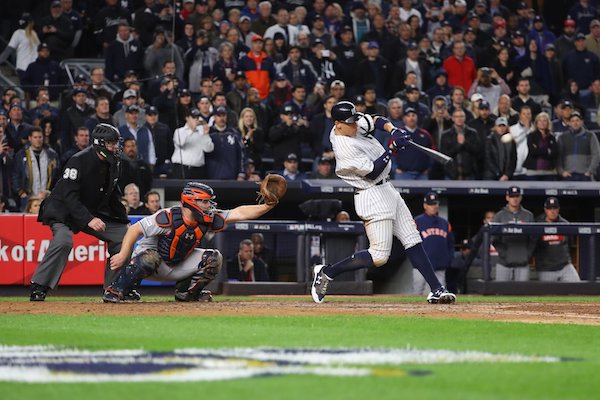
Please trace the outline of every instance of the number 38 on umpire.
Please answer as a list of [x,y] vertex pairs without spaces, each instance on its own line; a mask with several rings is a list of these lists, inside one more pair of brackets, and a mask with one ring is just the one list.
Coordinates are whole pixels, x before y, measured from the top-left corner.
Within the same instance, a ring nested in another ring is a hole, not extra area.
[[[56,288],[66,265],[69,254],[73,246],[73,234],[81,231],[107,242],[109,254],[112,255],[119,252],[124,235],[127,230],[128,221],[126,211],[120,200],[121,194],[117,184],[119,169],[121,145],[119,131],[113,126],[102,123],[94,128],[91,135],[92,145],[69,159],[62,174],[53,191],[41,205],[38,220],[52,229],[53,237],[45,254],[32,277],[30,301],[44,301],[49,290]],[[111,270],[107,262],[104,280],[105,288],[113,281],[116,272]]]

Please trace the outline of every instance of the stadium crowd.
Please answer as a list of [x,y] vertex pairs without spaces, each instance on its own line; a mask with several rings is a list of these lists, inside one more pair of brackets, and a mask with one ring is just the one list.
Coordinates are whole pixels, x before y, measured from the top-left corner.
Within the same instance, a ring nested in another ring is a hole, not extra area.
[[[454,157],[451,167],[443,168],[412,148],[403,150],[394,158],[393,179],[590,180],[597,178],[600,152],[597,136],[600,126],[600,7],[592,0],[533,1],[495,0],[367,0],[362,1],[248,0],[69,0],[15,1],[7,1],[0,20],[3,51],[0,55],[0,64],[13,63],[18,86],[3,87],[0,114],[0,208],[19,212],[51,190],[68,158],[89,145],[89,133],[98,122],[117,126],[124,141],[120,187],[127,196],[128,207],[139,210],[155,178],[258,180],[267,171],[277,171],[289,179],[332,178],[333,158],[329,134],[333,125],[330,110],[338,100],[351,100],[361,112],[388,116],[394,125],[405,128],[415,141]],[[89,75],[73,75],[60,62],[73,57],[97,58],[105,61],[105,67],[92,68]],[[373,135],[387,147],[389,139],[383,130]]]

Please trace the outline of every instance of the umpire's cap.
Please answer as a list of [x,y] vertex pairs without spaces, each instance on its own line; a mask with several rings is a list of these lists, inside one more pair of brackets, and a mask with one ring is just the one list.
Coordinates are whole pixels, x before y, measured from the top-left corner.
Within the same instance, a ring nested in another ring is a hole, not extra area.
[[357,121],[361,116],[356,110],[355,105],[348,101],[341,101],[336,104],[332,109],[331,114],[333,120],[345,123],[353,123]]

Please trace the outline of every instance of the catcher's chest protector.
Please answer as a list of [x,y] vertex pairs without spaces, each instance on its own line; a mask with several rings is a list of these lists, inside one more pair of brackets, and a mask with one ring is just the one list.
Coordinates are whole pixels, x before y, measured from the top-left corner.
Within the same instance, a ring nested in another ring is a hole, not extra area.
[[165,210],[156,217],[157,224],[166,227],[170,227],[171,231],[168,235],[160,236],[158,242],[158,251],[162,259],[169,266],[177,264],[183,261],[193,250],[199,243],[201,239],[209,228],[207,225],[199,224],[195,226],[190,226],[186,224],[182,216],[181,207],[173,207],[169,210]]

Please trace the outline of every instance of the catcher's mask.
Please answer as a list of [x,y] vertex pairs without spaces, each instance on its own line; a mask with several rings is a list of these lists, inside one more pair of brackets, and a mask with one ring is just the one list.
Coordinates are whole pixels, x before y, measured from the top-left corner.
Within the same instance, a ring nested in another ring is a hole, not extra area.
[[[93,147],[95,151],[106,159],[111,164],[116,164],[120,161],[120,157],[122,152],[122,140],[119,131],[114,126],[104,123],[100,123],[92,130],[91,137]],[[108,150],[105,145],[110,142],[116,143],[116,149],[113,151]]]
[[357,121],[363,114],[357,112],[355,106],[351,102],[347,101],[342,101],[334,105],[331,111],[331,116],[333,120],[345,123],[353,123]]
[[[211,223],[215,213],[217,204],[214,200],[216,197],[212,188],[208,185],[196,182],[188,182],[183,189],[181,196],[181,200],[182,206],[191,210],[195,218],[198,222]],[[204,200],[208,201],[209,206],[205,209],[197,204],[196,200]]]

